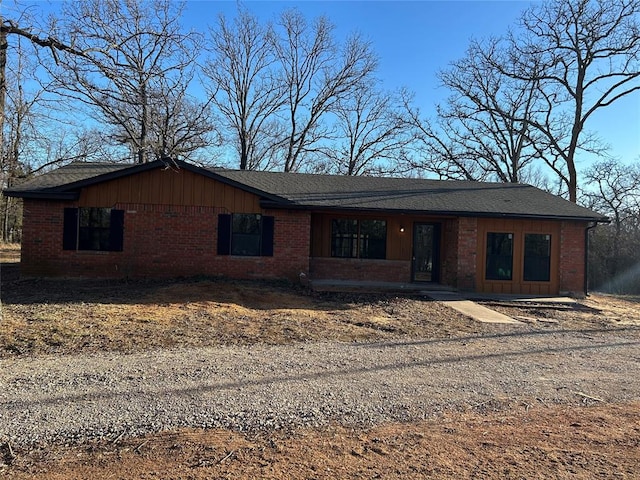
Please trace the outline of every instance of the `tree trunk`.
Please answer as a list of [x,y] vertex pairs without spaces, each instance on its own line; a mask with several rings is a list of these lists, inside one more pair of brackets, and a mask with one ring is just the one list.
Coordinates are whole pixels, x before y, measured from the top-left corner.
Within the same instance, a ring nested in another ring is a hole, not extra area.
[[4,155],[4,144],[3,140],[5,103],[6,99],[6,73],[7,51],[8,47],[7,32],[3,30],[0,33],[0,160]]

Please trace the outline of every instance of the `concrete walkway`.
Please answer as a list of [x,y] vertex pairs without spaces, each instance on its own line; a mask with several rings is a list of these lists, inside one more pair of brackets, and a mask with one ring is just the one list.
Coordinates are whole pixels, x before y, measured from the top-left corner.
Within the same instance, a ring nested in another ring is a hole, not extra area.
[[441,303],[477,321],[486,323],[521,324],[523,323],[508,316],[478,304],[461,296],[455,292],[437,291],[430,291],[426,293],[428,297]]
[[442,303],[467,316],[479,322],[511,324],[524,324],[522,322],[484,306],[474,303],[473,299],[490,299],[514,302],[559,303],[575,303],[575,299],[564,297],[554,297],[546,298],[535,296],[522,296],[491,294],[492,295],[474,294],[464,296],[455,291],[451,287],[435,284],[367,281],[329,280],[310,280],[309,285],[314,291],[337,292],[398,294],[421,295]]

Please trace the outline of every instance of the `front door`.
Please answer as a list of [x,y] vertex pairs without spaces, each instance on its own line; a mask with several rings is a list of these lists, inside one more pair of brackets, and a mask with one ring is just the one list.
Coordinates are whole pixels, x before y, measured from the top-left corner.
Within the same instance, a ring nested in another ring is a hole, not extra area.
[[413,238],[412,276],[412,280],[416,282],[437,282],[439,271],[439,248],[440,228],[439,224],[418,223],[414,224]]

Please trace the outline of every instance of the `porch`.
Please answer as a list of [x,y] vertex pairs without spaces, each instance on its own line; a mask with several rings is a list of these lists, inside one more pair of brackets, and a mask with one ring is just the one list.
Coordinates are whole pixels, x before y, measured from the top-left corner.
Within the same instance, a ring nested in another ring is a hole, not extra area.
[[453,287],[434,283],[422,283],[375,281],[332,279],[316,279],[309,281],[309,286],[313,291],[324,292],[374,293],[389,294],[403,294],[429,296],[429,292],[438,292],[442,293],[449,292],[457,292]]

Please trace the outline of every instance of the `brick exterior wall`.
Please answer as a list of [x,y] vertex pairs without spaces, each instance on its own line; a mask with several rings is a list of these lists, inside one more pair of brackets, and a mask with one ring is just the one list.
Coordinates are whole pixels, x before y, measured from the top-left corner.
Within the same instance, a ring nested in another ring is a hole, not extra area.
[[452,286],[457,286],[458,272],[458,218],[454,219],[448,219],[443,222],[442,227],[441,263],[441,284]]
[[[314,279],[359,280],[406,282],[411,281],[411,260],[374,260],[310,257],[310,216],[308,212],[278,210],[262,212],[274,216],[274,257],[217,256],[218,213],[230,213],[214,207],[205,207],[135,204],[117,204],[113,207],[124,210],[124,252],[66,251],[62,249],[64,207],[77,207],[73,202],[24,199],[21,276],[114,277],[169,277],[203,275],[236,278],[284,278],[295,280],[303,273]],[[479,254],[478,223],[476,218],[462,217],[444,220],[441,250],[441,283],[463,290],[474,291],[477,287],[477,262]],[[560,293],[581,294],[584,290],[584,234],[586,222],[562,222],[560,230]]]
[[220,256],[216,255],[218,214],[223,212],[216,208],[206,207],[133,204],[116,204],[113,208],[125,210],[123,252],[71,251],[62,249],[63,221],[64,208],[78,206],[72,202],[38,201],[25,199],[21,270],[21,276],[113,277],[169,277],[203,275],[237,278],[278,278],[297,279],[300,273],[309,274],[309,251],[310,217],[309,213],[278,210],[262,212],[275,217],[273,257]]
[[465,217],[458,218],[457,241],[457,282],[455,286],[461,290],[475,291],[476,287],[477,264],[478,246],[478,231],[477,218]]
[[584,293],[585,269],[585,229],[587,225],[583,222],[561,222],[560,273],[560,293],[579,296]]
[[348,280],[363,281],[396,282],[405,283],[411,280],[411,261],[346,258],[315,257],[310,260],[310,273],[312,279]]
[[23,231],[21,247],[21,276],[49,276],[54,275],[63,267],[66,260],[62,254],[63,215],[65,204],[61,202],[45,201],[36,201],[24,198],[23,209]]

